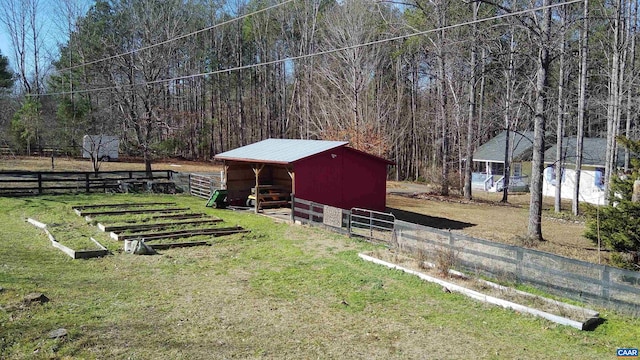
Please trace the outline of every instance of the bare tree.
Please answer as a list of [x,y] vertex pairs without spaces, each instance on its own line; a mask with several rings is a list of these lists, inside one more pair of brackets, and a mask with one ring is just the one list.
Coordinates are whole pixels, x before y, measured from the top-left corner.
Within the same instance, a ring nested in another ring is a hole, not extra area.
[[513,97],[515,77],[515,69],[514,67],[516,46],[515,35],[515,26],[511,22],[509,34],[509,51],[508,64],[505,73],[505,78],[504,123],[504,130],[506,131],[504,155],[504,163],[503,176],[504,178],[503,191],[501,202],[506,203],[508,202],[508,192],[510,181],[511,165],[511,147],[510,140]]
[[372,31],[373,25],[380,22],[380,15],[373,3],[366,0],[358,0],[334,5],[325,16],[323,26],[321,49],[348,48],[345,50],[332,53],[316,61],[316,91],[324,101],[320,102],[320,111],[316,116],[315,123],[316,133],[322,138],[348,140],[352,146],[365,151],[370,151],[386,143],[385,125],[378,122],[374,108],[366,95],[373,83],[372,78],[381,60],[380,48],[375,45],[363,47],[357,45],[371,41],[379,35],[378,31]]
[[572,205],[572,212],[575,216],[579,214],[579,195],[582,160],[585,115],[586,111],[587,89],[588,54],[589,22],[589,0],[584,0],[583,7],[583,19],[582,28],[580,34],[580,73],[578,109],[578,113],[577,134],[575,172],[575,185],[573,190]]
[[[549,54],[551,23],[551,8],[545,7],[542,11],[542,17],[539,22],[539,44],[535,96],[536,96],[535,107],[533,156],[532,161],[532,173],[531,192],[529,216],[528,229],[528,237],[535,240],[543,240],[541,223],[542,213],[542,192],[544,159],[545,143],[544,138],[546,126],[547,80],[550,60]],[[548,6],[551,4],[551,0],[543,0],[543,6]]]
[[470,59],[470,65],[471,73],[469,81],[469,106],[467,128],[466,148],[465,154],[466,158],[464,172],[464,187],[463,194],[465,199],[470,200],[472,199],[472,174],[473,152],[474,126],[476,115],[477,79],[478,66],[477,61],[477,47],[476,43],[478,38],[476,21],[478,17],[478,12],[480,5],[479,1],[472,2],[473,10],[472,9],[474,23],[472,27],[472,34],[473,38],[471,46]]
[[605,172],[604,176],[605,190],[605,196],[608,197],[611,184],[612,177],[615,176],[617,151],[617,145],[616,138],[619,134],[621,115],[621,108],[626,49],[625,35],[624,0],[617,0],[612,3],[613,9],[613,14],[611,24],[611,31],[613,35],[611,46],[611,65],[609,75],[609,99],[607,105],[607,142],[605,158]]
[[555,212],[561,212],[561,204],[562,174],[564,170],[563,137],[564,139],[564,111],[566,100],[564,97],[565,75],[565,60],[566,38],[565,32],[567,11],[566,7],[562,7],[560,17],[560,40],[558,78],[558,83],[557,87],[558,91],[557,106],[556,146],[555,177],[556,188],[555,186],[555,195],[554,208]]

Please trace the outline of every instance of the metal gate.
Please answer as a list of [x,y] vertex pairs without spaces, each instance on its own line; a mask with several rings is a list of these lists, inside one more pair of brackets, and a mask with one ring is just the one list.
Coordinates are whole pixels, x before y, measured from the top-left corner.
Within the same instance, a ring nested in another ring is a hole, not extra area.
[[395,243],[395,217],[393,214],[358,208],[352,208],[349,223],[349,234],[352,235],[364,237],[370,240],[387,244],[392,245]]
[[222,188],[222,174],[218,175],[214,174],[202,174],[191,173],[189,176],[189,191],[191,195],[199,197],[208,199],[211,195],[214,190]]

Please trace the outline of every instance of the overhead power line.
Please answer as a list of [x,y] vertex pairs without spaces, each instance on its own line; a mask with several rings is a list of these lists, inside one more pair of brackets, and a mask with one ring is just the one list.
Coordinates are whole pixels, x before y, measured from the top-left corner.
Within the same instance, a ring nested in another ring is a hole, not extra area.
[[66,95],[118,89],[129,88],[140,86],[152,85],[167,82],[191,79],[206,76],[243,70],[293,61],[345,51],[409,38],[457,28],[474,24],[506,18],[571,4],[584,2],[581,0],[568,0],[560,3],[506,13],[485,18],[446,26],[378,40],[368,42],[354,45],[307,54],[253,64],[239,66],[231,68],[175,77],[140,83],[128,84],[64,92],[42,94],[45,95]]
[[221,26],[226,25],[251,16],[259,14],[295,1],[296,0],[285,0],[285,1],[241,16],[198,30],[156,43],[126,52],[91,61],[76,65],[71,66],[57,70],[58,72],[62,72],[86,66],[91,65],[121,57],[133,54],[140,51],[146,50],[195,35],[214,29]]

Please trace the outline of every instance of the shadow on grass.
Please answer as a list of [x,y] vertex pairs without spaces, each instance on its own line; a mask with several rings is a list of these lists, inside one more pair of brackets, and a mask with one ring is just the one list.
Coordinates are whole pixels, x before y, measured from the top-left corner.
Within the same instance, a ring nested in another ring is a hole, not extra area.
[[386,208],[387,212],[390,212],[399,220],[417,224],[439,229],[444,229],[459,230],[478,225],[471,223],[458,221],[440,217],[435,217],[393,208]]

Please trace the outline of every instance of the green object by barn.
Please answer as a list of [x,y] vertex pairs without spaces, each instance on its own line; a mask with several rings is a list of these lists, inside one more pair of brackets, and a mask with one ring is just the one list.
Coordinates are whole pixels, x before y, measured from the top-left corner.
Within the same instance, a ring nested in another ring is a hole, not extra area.
[[221,208],[226,208],[227,204],[227,190],[218,189],[214,191],[209,199],[206,204],[206,207]]

